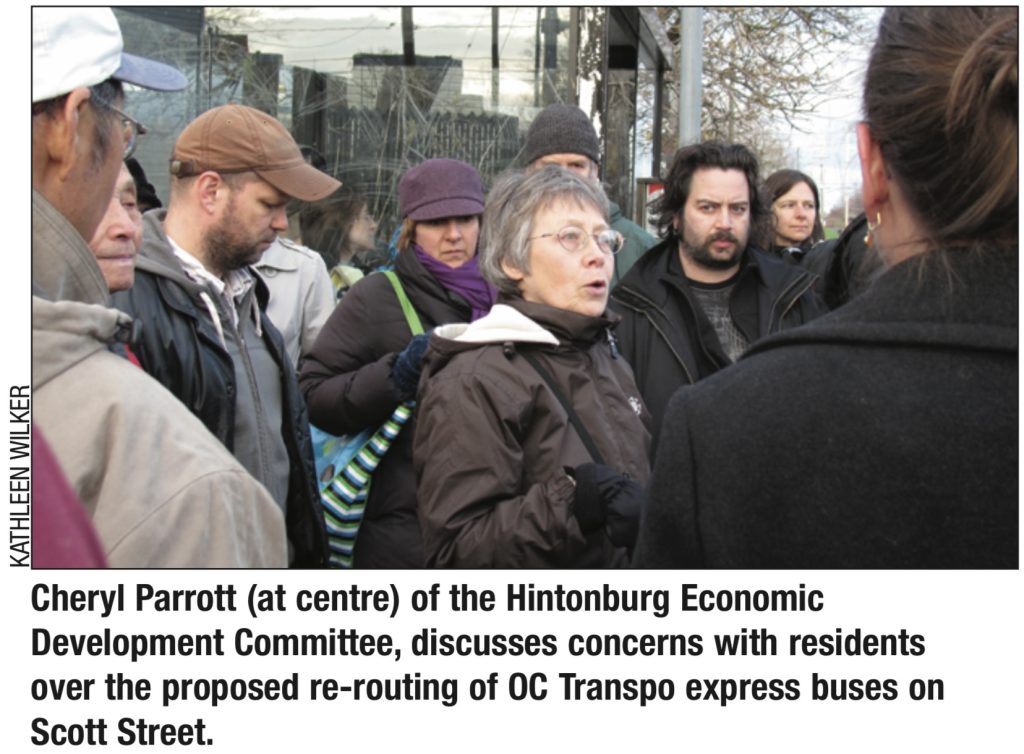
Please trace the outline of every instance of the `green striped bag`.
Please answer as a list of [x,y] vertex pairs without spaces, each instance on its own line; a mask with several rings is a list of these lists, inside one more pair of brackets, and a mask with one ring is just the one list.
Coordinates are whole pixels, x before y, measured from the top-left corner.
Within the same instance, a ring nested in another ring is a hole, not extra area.
[[[330,566],[337,568],[352,568],[356,539],[364,514],[373,474],[381,460],[413,412],[416,403],[412,399],[399,405],[390,417],[335,474],[330,480],[321,485],[321,499],[330,550]],[[384,271],[395,291],[413,335],[423,334],[424,328],[394,271]]]

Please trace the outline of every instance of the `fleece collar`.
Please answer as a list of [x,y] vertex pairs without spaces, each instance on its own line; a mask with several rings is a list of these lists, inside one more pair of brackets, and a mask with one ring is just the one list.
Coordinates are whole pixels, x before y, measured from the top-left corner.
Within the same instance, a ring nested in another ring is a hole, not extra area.
[[483,344],[500,343],[536,343],[556,346],[560,343],[557,337],[528,317],[507,304],[496,304],[486,316],[469,324],[452,324],[440,326],[433,331],[436,336],[461,343]]

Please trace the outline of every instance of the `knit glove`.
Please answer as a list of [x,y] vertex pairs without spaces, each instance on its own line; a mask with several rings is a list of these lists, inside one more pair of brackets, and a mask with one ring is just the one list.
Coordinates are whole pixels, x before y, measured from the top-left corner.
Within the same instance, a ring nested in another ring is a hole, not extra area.
[[590,533],[602,527],[613,544],[618,547],[632,548],[638,535],[640,515],[643,506],[644,496],[643,488],[636,482],[611,468],[600,464],[588,463],[576,467],[572,472],[576,485],[573,512],[583,532]]
[[405,348],[396,358],[392,366],[391,373],[392,380],[400,392],[402,400],[407,400],[415,397],[422,367],[422,359],[429,341],[429,334],[421,334],[413,337]]

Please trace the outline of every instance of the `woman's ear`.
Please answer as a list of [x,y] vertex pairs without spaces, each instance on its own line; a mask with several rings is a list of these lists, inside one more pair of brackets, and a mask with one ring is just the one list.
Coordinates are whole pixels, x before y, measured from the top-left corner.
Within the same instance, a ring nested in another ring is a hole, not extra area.
[[525,275],[522,271],[513,265],[506,259],[501,261],[501,268],[507,277],[514,281],[519,282],[524,279]]
[[883,155],[880,146],[874,139],[867,124],[862,122],[857,124],[857,142],[862,174],[862,190],[865,212],[869,218],[873,218],[889,198],[889,182]]

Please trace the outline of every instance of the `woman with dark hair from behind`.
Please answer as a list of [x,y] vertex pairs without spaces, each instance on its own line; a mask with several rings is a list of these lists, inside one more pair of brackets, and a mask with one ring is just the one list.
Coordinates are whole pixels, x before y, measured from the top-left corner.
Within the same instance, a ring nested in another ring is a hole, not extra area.
[[841,568],[1018,568],[1018,13],[1016,8],[899,7],[885,10],[866,73],[863,120],[857,131],[869,242],[888,267],[864,292],[839,309],[804,326],[758,342],[733,367],[675,395],[667,413],[634,561],[645,567]]
[[817,243],[824,240],[824,232],[820,217],[820,193],[813,179],[798,170],[783,169],[775,172],[766,179],[761,189],[764,204],[771,209],[767,224],[761,231],[758,245],[790,262],[797,262]]
[[366,197],[345,184],[333,194],[322,200],[303,205],[299,212],[299,220],[303,243],[321,254],[328,268],[335,293],[338,299],[369,270],[364,260],[375,251],[375,235],[378,225],[369,212],[368,202]]

